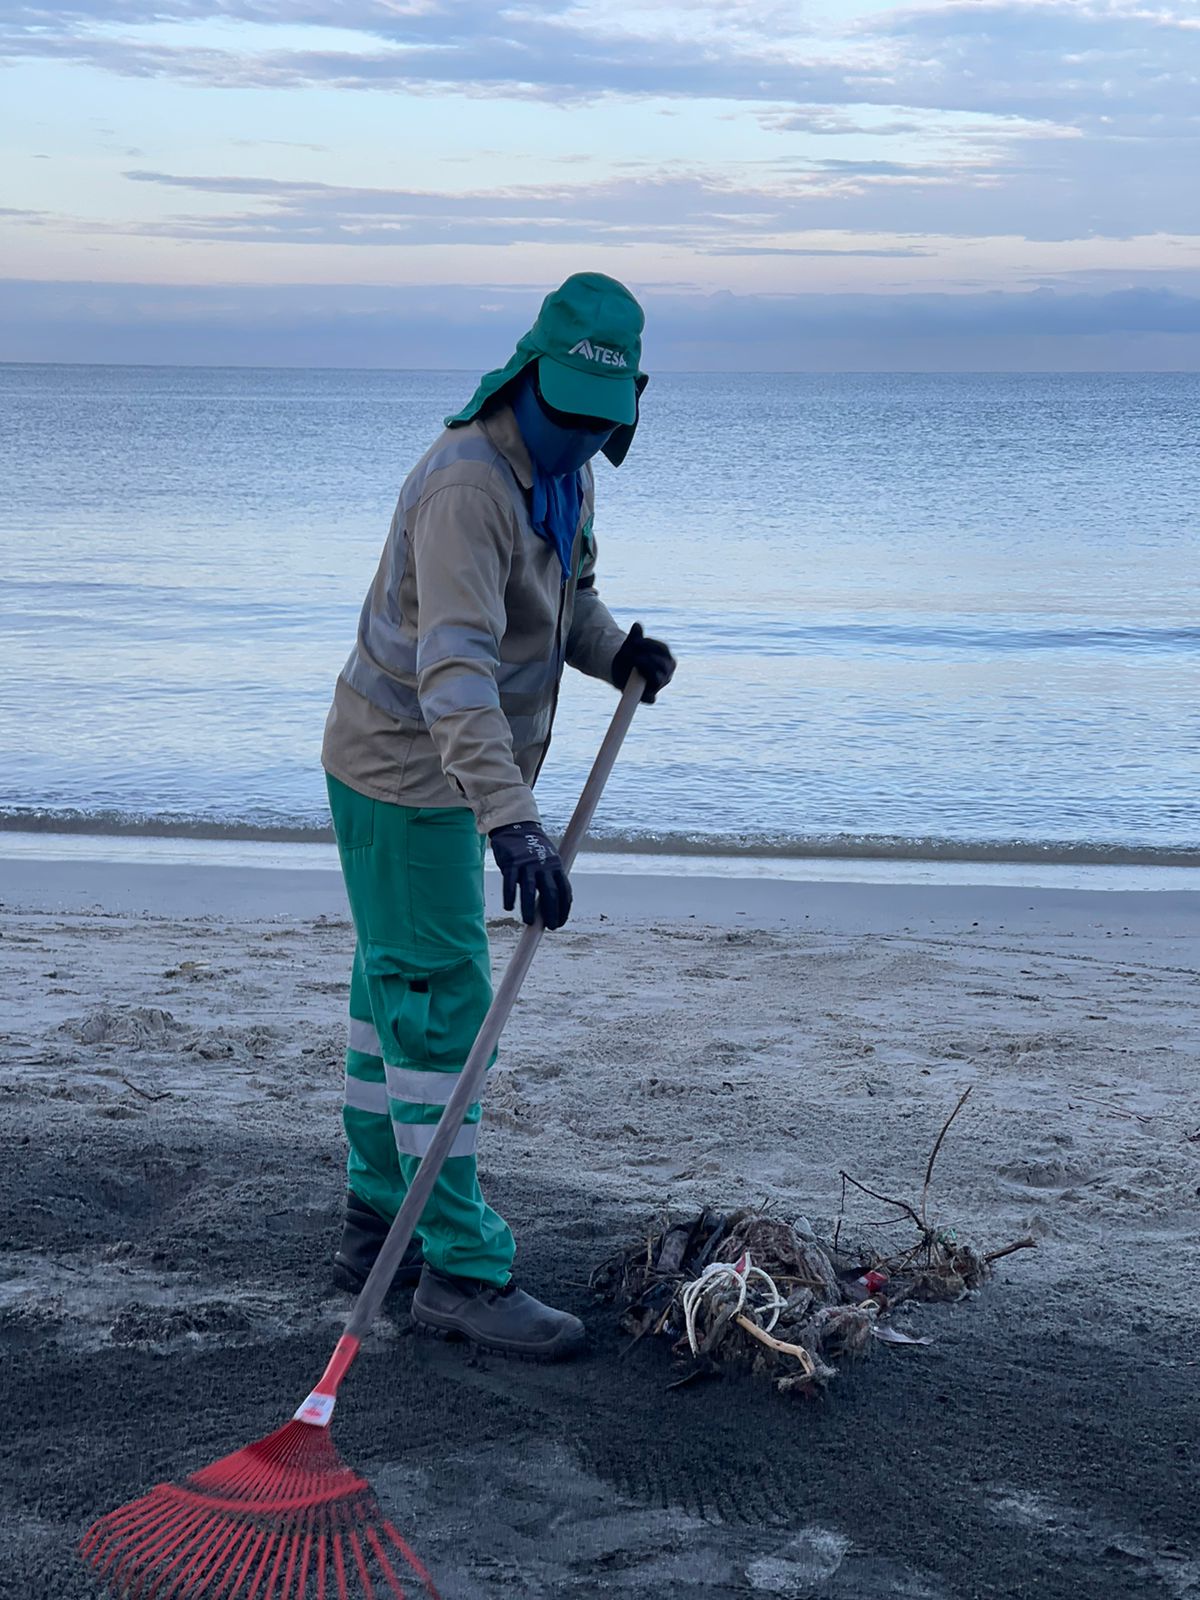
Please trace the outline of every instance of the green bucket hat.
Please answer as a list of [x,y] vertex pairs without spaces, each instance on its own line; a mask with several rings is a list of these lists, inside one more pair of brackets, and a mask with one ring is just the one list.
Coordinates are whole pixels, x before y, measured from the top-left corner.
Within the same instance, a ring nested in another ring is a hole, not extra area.
[[536,321],[506,365],[484,376],[466,408],[445,419],[447,427],[462,426],[475,418],[489,399],[536,361],[539,386],[546,401],[557,410],[601,419],[617,424],[602,452],[617,466],[624,460],[637,428],[640,395],[649,379],[640,369],[644,313],[633,295],[616,280],[594,272],[573,275],[545,298]]

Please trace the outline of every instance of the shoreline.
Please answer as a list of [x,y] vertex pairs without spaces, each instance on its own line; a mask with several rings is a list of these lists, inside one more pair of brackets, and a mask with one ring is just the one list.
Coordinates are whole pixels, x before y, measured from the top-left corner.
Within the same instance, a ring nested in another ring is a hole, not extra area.
[[[804,929],[813,927],[853,934],[962,933],[985,924],[1011,934],[1082,935],[1200,938],[1200,876],[1192,887],[1160,889],[1031,885],[998,882],[914,883],[829,878],[804,880],[598,871],[594,862],[582,870],[571,927],[611,922],[648,927],[691,922],[718,928]],[[113,916],[269,918],[348,918],[341,875],[334,860],[323,866],[260,865],[248,874],[245,865],[168,860],[149,862],[31,856],[0,858],[0,911],[68,912],[85,910]],[[498,872],[487,870],[485,881],[489,917],[503,917]]]
[[[963,859],[823,854],[804,857],[769,854],[678,854],[668,851],[622,851],[591,840],[576,861],[573,873],[589,877],[661,877],[675,881],[802,885],[864,884],[882,886],[1003,888],[1101,893],[1200,894],[1200,865],[1035,859]],[[0,878],[24,864],[30,871],[69,862],[85,867],[192,869],[339,875],[334,843],[230,837],[4,830],[0,825]]]
[[[839,832],[798,835],[751,834],[649,833],[589,835],[587,850],[596,855],[698,859],[704,862],[751,860],[777,863],[839,861],[964,865],[1151,867],[1200,869],[1200,845],[1134,843],[1097,840],[1044,839],[962,839],[950,836]],[[109,812],[0,810],[0,854],[7,853],[6,841],[59,840],[83,837],[94,841],[135,840],[157,848],[176,841],[181,848],[191,845],[318,848],[335,844],[332,828],[327,825],[250,822]],[[551,818],[547,825],[554,834],[562,821]]]

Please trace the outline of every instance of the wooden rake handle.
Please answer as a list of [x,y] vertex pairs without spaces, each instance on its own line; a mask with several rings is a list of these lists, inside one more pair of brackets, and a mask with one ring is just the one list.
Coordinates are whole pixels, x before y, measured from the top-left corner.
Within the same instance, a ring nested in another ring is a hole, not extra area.
[[[469,1106],[480,1097],[485,1075],[545,929],[540,917],[523,930],[451,1096],[442,1113],[428,1151],[423,1155],[406,1195],[347,1321],[345,1335],[356,1341],[364,1337],[377,1316]],[[630,676],[558,851],[565,869],[571,869],[640,701],[645,681],[635,672]]]

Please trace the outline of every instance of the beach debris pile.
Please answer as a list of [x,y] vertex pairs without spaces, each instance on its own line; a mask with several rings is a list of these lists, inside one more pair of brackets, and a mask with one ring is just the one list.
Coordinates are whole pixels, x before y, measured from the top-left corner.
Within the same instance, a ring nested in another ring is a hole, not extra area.
[[[709,1207],[684,1220],[664,1219],[639,1242],[607,1259],[591,1276],[592,1291],[620,1308],[622,1328],[632,1336],[630,1348],[649,1335],[668,1341],[685,1368],[678,1386],[735,1366],[769,1379],[780,1392],[812,1393],[835,1377],[841,1363],[868,1354],[876,1344],[921,1345],[932,1342],[897,1328],[891,1317],[905,1303],[960,1300],[984,1286],[999,1258],[1036,1244],[1031,1236],[986,1253],[930,1218],[929,1193],[934,1165],[948,1129],[968,1097],[968,1089],[944,1124],[928,1162],[920,1206],[881,1194],[842,1172],[841,1207],[827,1238],[820,1238],[804,1218],[789,1222],[764,1210],[742,1209],[730,1213]],[[845,1214],[850,1191],[859,1191],[897,1213],[877,1224],[852,1227]],[[914,1223],[918,1235],[901,1246],[880,1244],[880,1229],[907,1221]]]

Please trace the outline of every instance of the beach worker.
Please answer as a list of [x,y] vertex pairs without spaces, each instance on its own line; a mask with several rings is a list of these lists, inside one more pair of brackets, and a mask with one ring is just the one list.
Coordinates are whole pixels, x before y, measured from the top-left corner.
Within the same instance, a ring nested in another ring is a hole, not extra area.
[[[572,887],[540,818],[532,790],[549,743],[564,663],[621,689],[635,669],[645,678],[647,702],[670,681],[675,664],[667,645],[617,625],[596,591],[592,458],[601,452],[618,467],[634,439],[646,376],[640,370],[643,312],[630,292],[608,276],[575,274],[545,299],[536,322],[505,366],[488,374],[404,482],[354,646],[337,682],[322,749],[331,810],[357,941],[351,979],[344,1115],[349,1152],[345,1227],[335,1260],[341,1282],[357,1287],[371,1268],[491,1002],[490,969],[482,866],[488,844],[502,873],[505,908],[557,930],[571,913]],[[578,1318],[540,1302],[513,1282],[514,1236],[480,1193],[475,1157],[481,1107],[475,1104],[454,1141],[399,1279],[416,1286],[411,1309],[419,1325],[499,1351],[554,1359],[579,1348],[584,1330]]]

